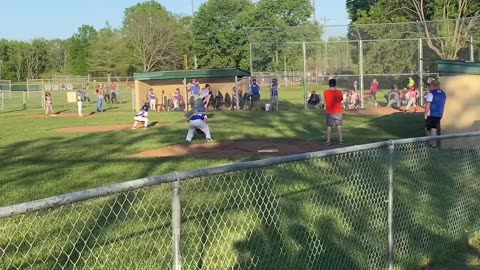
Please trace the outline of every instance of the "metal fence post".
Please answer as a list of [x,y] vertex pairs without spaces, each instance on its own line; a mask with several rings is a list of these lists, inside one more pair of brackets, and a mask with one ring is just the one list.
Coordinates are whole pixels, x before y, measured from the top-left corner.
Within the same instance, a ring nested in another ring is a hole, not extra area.
[[424,77],[423,72],[424,67],[423,64],[423,39],[421,38],[419,38],[419,77],[420,95],[420,105],[423,106],[424,104],[424,97],[423,99],[424,94],[424,90],[423,77]]
[[470,34],[470,61],[473,62],[474,62],[474,38],[472,34]]
[[4,93],[3,95],[4,91],[2,90],[0,90],[1,100],[1,104],[2,112],[4,109]]
[[172,227],[173,249],[173,270],[181,270],[181,212],[180,189],[181,191],[180,185],[181,187],[179,175],[180,174],[176,173],[176,181],[172,182]]
[[303,75],[304,96],[304,109],[307,110],[307,72],[306,53],[306,44],[304,40],[302,44],[303,54]]
[[365,108],[364,105],[364,80],[363,61],[363,42],[360,38],[359,43],[359,65],[360,83],[360,89],[361,103],[361,107],[362,109]]
[[249,42],[249,54],[250,70],[250,76],[253,76],[253,65],[252,50],[252,44],[253,43]]
[[393,190],[394,186],[393,185],[394,163],[394,152],[395,148],[393,140],[391,140],[391,144],[388,147],[388,160],[389,158],[388,167],[388,206],[388,270],[394,270],[394,266],[393,233]]

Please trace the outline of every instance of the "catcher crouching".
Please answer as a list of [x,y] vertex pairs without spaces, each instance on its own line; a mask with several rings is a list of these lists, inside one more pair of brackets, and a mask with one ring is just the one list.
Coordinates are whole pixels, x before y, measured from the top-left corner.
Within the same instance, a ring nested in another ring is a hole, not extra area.
[[212,141],[210,131],[208,124],[208,119],[206,114],[205,113],[205,109],[205,107],[198,108],[197,113],[192,115],[189,120],[189,130],[186,139],[187,142],[191,142],[192,138],[193,138],[196,131],[200,134],[205,134],[207,141]]

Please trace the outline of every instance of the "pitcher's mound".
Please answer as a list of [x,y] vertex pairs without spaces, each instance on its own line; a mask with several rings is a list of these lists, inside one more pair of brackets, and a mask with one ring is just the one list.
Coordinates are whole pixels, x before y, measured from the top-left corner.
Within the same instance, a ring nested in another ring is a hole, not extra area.
[[192,157],[199,157],[220,158],[260,156],[265,157],[284,156],[324,150],[335,148],[335,145],[327,146],[318,141],[281,141],[259,140],[253,140],[251,141],[245,141],[217,142],[198,144],[187,144],[175,145],[157,149],[142,152],[132,155],[132,157],[146,158],[157,157],[181,157],[185,156]]
[[[73,133],[81,133],[79,132],[88,133],[99,132],[120,131],[131,130],[133,124],[118,124],[114,125],[109,125],[87,126],[83,126],[69,127],[56,129],[56,131],[60,132]],[[169,125],[168,123],[155,123],[148,127],[152,128]],[[143,127],[138,126],[136,130],[143,130]]]

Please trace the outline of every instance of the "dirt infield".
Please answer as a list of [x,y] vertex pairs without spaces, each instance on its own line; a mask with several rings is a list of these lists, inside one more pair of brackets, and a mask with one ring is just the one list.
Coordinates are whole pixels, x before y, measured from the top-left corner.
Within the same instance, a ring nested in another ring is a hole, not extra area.
[[[402,110],[406,107],[402,107],[400,111],[400,109],[396,109],[389,107],[376,107],[378,108],[373,108],[354,110],[344,110],[344,113],[348,115],[381,115],[379,116],[394,114],[392,113],[397,113],[402,112]],[[417,112],[424,112],[424,108],[422,107],[417,107]],[[411,109],[410,107],[410,112],[413,113],[414,111],[413,106]]]
[[319,151],[339,147],[339,145],[332,145],[328,146],[318,141],[290,141],[253,140],[249,141],[234,141],[219,143],[221,142],[215,142],[199,144],[187,144],[176,145],[145,151],[132,155],[132,157],[144,158],[161,157],[180,157],[184,156],[195,157],[221,158],[236,157],[249,157],[253,156],[268,157],[291,155],[308,152]]
[[[99,132],[120,131],[131,130],[132,124],[117,124],[113,125],[109,125],[87,126],[83,126],[69,127],[56,129],[55,131],[61,132],[72,133],[81,133],[79,132],[88,133]],[[153,128],[163,126],[172,125],[169,123],[152,123],[149,127],[149,128]],[[139,125],[136,130],[143,130],[143,128]]]

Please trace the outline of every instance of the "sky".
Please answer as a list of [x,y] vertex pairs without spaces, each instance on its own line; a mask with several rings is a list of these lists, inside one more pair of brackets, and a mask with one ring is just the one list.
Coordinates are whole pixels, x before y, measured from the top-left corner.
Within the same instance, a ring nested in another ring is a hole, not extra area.
[[[28,41],[37,38],[54,39],[58,38],[63,39],[70,37],[75,33],[82,24],[92,25],[97,29],[104,27],[107,22],[113,27],[117,28],[121,26],[124,10],[129,7],[145,0],[16,0],[10,1],[3,0],[1,5],[0,20],[0,39],[17,40],[21,40]],[[344,0],[315,0],[316,16],[319,21],[323,22],[323,18],[327,19],[327,25],[345,25],[349,23]],[[188,15],[192,13],[192,0],[158,0],[168,10],[178,14]],[[193,0],[194,11],[196,11],[201,4],[208,0]],[[332,27],[332,33],[345,27]]]

